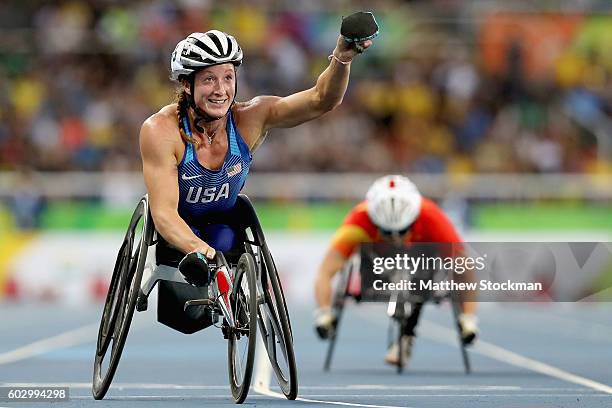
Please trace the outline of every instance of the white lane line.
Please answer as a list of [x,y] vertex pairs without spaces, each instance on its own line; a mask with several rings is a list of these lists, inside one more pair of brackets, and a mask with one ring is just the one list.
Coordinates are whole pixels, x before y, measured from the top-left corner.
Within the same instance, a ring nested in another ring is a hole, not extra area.
[[[233,402],[231,395],[225,394],[216,394],[210,395],[191,395],[193,396],[185,395],[113,395],[104,397],[104,401],[140,400],[194,400],[219,399],[226,400],[228,403]],[[89,400],[93,402],[93,396],[76,396],[70,395],[70,399],[81,400]],[[263,398],[266,396],[260,395],[256,395],[252,396],[250,394],[247,398]]]
[[11,351],[0,354],[0,365],[7,364],[30,358],[57,349],[65,348],[88,342],[95,340],[99,323],[95,323],[65,332],[58,335],[37,341]]
[[[230,385],[188,385],[168,384],[146,383],[112,383],[113,389],[141,389],[164,390],[230,390]],[[92,383],[29,383],[15,382],[13,383],[0,383],[0,387],[68,387],[72,389],[91,389]]]
[[546,398],[553,397],[557,398],[564,397],[568,397],[574,400],[578,397],[582,397],[585,398],[590,397],[605,398],[609,400],[610,396],[606,394],[467,394],[462,394],[310,394],[306,397],[319,398],[333,397],[348,398],[403,398],[430,398],[434,397],[439,398],[484,398],[493,397],[516,398]]
[[[551,394],[477,394],[437,394],[433,393],[427,394],[417,394],[407,393],[405,394],[311,394],[305,395],[305,397],[312,398],[339,398],[395,398],[400,399],[421,398],[430,398],[434,397],[447,398],[452,398],[456,397],[460,398],[493,397],[518,398],[536,398],[559,397],[568,397],[573,400],[577,397],[593,397],[610,399],[609,395],[600,393],[598,394],[571,394],[567,393]],[[300,397],[298,400],[302,400]]]
[[[574,393],[578,392],[599,393],[595,390],[586,389],[583,387],[534,387],[506,386],[468,385],[433,385],[413,386],[377,385],[373,384],[369,385],[353,385],[349,384],[344,386],[300,386],[300,390],[317,391],[366,391],[370,390],[391,391],[459,391],[463,392],[472,391],[504,391],[531,392],[546,391],[554,393]],[[188,385],[153,383],[113,383],[113,388],[125,390],[130,389],[171,390],[229,390],[229,385]],[[91,383],[49,383],[39,382],[33,383],[17,382],[7,383],[0,383],[0,387],[68,387],[72,389],[91,389]]]
[[[479,339],[475,345],[471,348],[471,352],[477,353],[502,362],[542,374],[568,382],[580,385],[608,394],[612,394],[612,387],[584,377],[579,376],[550,365],[521,355],[488,342]],[[457,334],[455,330],[441,325],[425,319],[421,319],[421,324],[423,336],[440,343],[452,346],[457,348]],[[369,321],[379,324],[382,321],[369,311],[360,315]]]
[[[577,320],[573,317],[569,316],[561,316],[554,314],[546,314],[541,311],[535,311],[534,313],[536,316],[549,322],[554,321],[560,324],[553,325],[552,327],[562,329],[557,331],[566,336],[578,339],[603,341],[608,342],[612,336],[612,328],[606,325],[596,322],[581,320]],[[550,325],[547,329],[547,330],[551,329]]]
[[357,390],[404,390],[427,391],[429,390],[434,391],[450,391],[454,390],[465,391],[521,391],[523,388],[519,386],[504,386],[472,385],[433,385],[411,386],[378,385],[348,385],[341,387],[310,387],[310,389],[322,389]]
[[[366,395],[361,395],[314,394],[306,396],[309,398],[298,398],[297,401],[335,404],[331,401],[314,400],[310,397],[324,398],[322,397],[367,398],[394,398],[401,399],[418,398],[431,399],[432,397],[441,398],[486,398],[490,397],[511,398],[559,398],[568,397],[574,400],[577,398],[610,398],[605,394],[522,394],[518,395],[514,394],[411,394],[385,395],[376,394]],[[228,401],[232,398],[227,393],[222,394],[192,395],[115,395],[104,398],[109,401],[116,400],[168,400],[172,399],[189,400],[223,399]],[[362,407],[389,407],[387,406],[357,404],[346,402],[339,402],[334,405],[346,405]],[[90,395],[70,395],[70,399],[79,400],[91,400],[94,398]],[[270,396],[262,394],[249,395],[246,399],[262,399]]]
[[[412,408],[407,406],[380,405],[363,404],[338,401],[324,400],[319,400],[307,398],[299,397],[295,399],[302,402],[324,404],[332,405],[349,406],[355,407],[374,408]],[[285,395],[269,390],[258,390],[257,392],[261,394],[281,399],[285,399]],[[354,395],[351,397],[360,397]],[[380,397],[380,395],[376,395],[376,397]]]
[[[258,342],[256,350],[255,373],[252,384],[253,390],[257,393],[263,395],[281,399],[286,399],[284,394],[275,392],[270,390],[270,384],[272,373],[272,368],[261,336],[258,336]],[[297,397],[296,400],[304,402],[313,403],[369,408],[410,408],[408,407],[402,407],[382,405],[373,405],[336,401],[324,401]]]
[[[612,387],[584,377],[579,376],[550,365],[521,355],[491,343],[480,340],[479,339],[471,351],[508,364],[536,372],[568,382],[584,386],[608,394],[612,394]],[[430,321],[423,321],[423,329],[424,336],[436,341],[450,345],[457,346],[456,331]]]
[[256,392],[264,391],[269,389],[272,372],[272,368],[261,335],[258,335],[256,348],[255,365],[254,369],[255,371],[252,383],[253,390]]
[[[53,350],[66,348],[90,342],[95,342],[97,338],[97,334],[100,323],[96,322],[50,337],[34,342],[11,351],[0,354],[0,365],[7,364],[44,354]],[[141,329],[151,325],[152,319],[140,319],[133,319],[130,328],[130,332]]]

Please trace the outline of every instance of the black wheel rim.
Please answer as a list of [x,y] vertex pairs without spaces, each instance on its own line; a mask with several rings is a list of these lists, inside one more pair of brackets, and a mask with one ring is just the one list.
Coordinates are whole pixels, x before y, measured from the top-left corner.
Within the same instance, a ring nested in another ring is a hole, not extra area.
[[247,396],[251,380],[256,343],[257,319],[256,311],[257,307],[257,298],[255,274],[255,264],[250,254],[242,254],[238,264],[234,280],[234,290],[230,298],[234,318],[237,330],[230,333],[228,347],[229,376],[232,393],[236,403],[242,403]]
[[[142,277],[149,239],[152,227],[147,221],[148,213],[147,200],[143,199],[138,205],[132,216],[125,238],[118,255],[105,303],[97,341],[97,348],[94,362],[93,391],[95,399],[102,399],[107,392],[117,367],[122,352],[132,319],[138,291]],[[110,345],[110,356],[106,355]]]
[[348,282],[350,281],[351,271],[344,269],[338,281],[333,294],[332,303],[333,310],[336,320],[335,326],[329,338],[329,344],[324,363],[324,371],[329,371],[330,369],[339,329],[348,291]]

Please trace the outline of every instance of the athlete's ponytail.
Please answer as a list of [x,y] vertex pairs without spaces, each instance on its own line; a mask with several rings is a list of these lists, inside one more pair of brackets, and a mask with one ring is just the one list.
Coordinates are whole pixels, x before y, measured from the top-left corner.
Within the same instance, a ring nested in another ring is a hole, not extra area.
[[200,143],[192,137],[188,136],[183,126],[183,118],[187,118],[189,121],[188,110],[190,105],[189,98],[185,90],[181,87],[176,96],[178,125],[181,137],[185,143],[190,143],[196,145]]

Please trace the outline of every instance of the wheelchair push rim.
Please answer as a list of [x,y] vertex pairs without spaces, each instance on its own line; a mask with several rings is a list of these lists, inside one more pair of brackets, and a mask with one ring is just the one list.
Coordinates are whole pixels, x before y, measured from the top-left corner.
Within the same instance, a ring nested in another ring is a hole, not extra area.
[[245,253],[240,258],[237,265],[234,281],[234,289],[230,299],[232,313],[234,317],[235,327],[229,328],[228,345],[228,361],[230,386],[236,403],[243,403],[248,393],[251,381],[256,344],[257,322],[257,304],[256,271],[255,262],[251,254]]
[[[106,298],[96,344],[92,390],[95,399],[102,399],[107,392],[118,365],[134,312],[137,297],[141,282],[152,228],[149,218],[147,197],[144,197],[138,204],[133,214],[122,245],[116,260],[114,271]],[[110,347],[110,356],[107,354]]]

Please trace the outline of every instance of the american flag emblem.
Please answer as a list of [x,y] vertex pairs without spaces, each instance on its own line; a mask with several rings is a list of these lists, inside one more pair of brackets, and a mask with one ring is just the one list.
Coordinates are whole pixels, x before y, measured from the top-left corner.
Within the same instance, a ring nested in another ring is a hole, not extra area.
[[231,177],[235,175],[240,173],[242,170],[242,166],[240,162],[228,168],[227,171],[228,176]]

